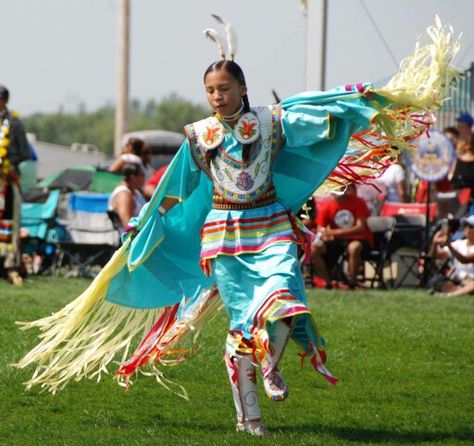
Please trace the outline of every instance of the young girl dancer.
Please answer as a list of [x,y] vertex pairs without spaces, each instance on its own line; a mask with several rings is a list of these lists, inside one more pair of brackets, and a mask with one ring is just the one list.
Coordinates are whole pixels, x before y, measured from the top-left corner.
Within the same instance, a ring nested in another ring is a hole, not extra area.
[[[211,117],[186,126],[186,139],[158,186],[150,203],[129,225],[129,234],[121,248],[82,296],[54,315],[24,326],[43,329],[42,342],[19,363],[20,368],[36,362],[38,368],[27,386],[39,384],[54,392],[65,386],[71,378],[96,377],[118,353],[122,352],[122,364],[116,375],[127,384],[137,370],[148,365],[165,386],[169,385],[156,364],[169,362],[175,346],[203,325],[219,306],[220,297],[231,320],[224,353],[237,414],[237,430],[260,436],[267,433],[261,419],[256,386],[256,368],[260,369],[266,394],[273,400],[280,401],[288,397],[288,388],[278,367],[288,339],[292,338],[301,349],[301,353],[331,384],[337,381],[325,367],[324,342],[308,309],[302,276],[298,262],[298,244],[303,250],[305,238],[303,227],[294,214],[323,182],[327,191],[380,174],[389,163],[392,147],[405,148],[413,146],[415,138],[427,130],[433,121],[430,112],[442,103],[457,72],[448,66],[457,50],[457,43],[438,21],[430,30],[431,42],[425,47],[420,47],[386,87],[376,91],[368,84],[347,85],[328,92],[307,92],[267,107],[251,107],[244,73],[235,60],[235,45],[231,25],[217,18],[228,33],[228,49],[215,30],[206,30],[206,34],[219,45],[220,60],[210,65],[203,76],[208,101],[214,113]],[[135,352],[127,361],[130,343],[144,331],[148,332]]]

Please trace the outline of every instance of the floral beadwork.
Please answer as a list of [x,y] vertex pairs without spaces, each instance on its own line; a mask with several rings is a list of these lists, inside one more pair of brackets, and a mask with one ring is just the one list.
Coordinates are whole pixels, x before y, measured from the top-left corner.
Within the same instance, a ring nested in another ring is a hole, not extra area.
[[221,145],[224,139],[224,127],[217,119],[213,118],[209,118],[205,123],[204,127],[199,134],[198,138],[198,142],[201,147],[206,150],[211,150]]
[[246,191],[251,190],[254,184],[254,181],[247,171],[243,171],[238,175],[236,183],[236,186],[241,190]]
[[[281,145],[281,131],[279,119],[279,106],[255,107],[250,115],[258,122],[259,136],[256,141],[244,141],[250,145],[249,156],[247,162],[234,157],[234,153],[228,153],[226,149],[226,140],[238,139],[233,131],[223,126],[224,139],[221,145],[217,146],[217,150],[209,166],[206,161],[206,154],[208,150],[202,142],[209,126],[214,124],[215,117],[207,118],[186,127],[186,131],[191,147],[191,152],[195,162],[213,182],[215,193],[230,202],[239,203],[252,202],[259,199],[268,189],[272,181],[270,166],[276,157]],[[241,131],[251,132],[256,127],[250,126]]]
[[234,135],[237,140],[243,144],[248,144],[254,142],[260,137],[259,121],[254,114],[249,112],[240,117],[234,129]]

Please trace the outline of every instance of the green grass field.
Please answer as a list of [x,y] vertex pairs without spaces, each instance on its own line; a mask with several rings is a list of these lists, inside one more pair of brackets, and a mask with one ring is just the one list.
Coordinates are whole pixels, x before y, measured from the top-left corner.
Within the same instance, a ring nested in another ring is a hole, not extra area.
[[50,314],[75,297],[88,284],[86,280],[32,278],[20,289],[0,281],[0,445],[128,445],[339,445],[448,445],[474,444],[474,345],[473,320],[474,300],[470,298],[449,299],[429,296],[424,291],[354,292],[321,291],[309,293],[310,305],[328,342],[329,367],[341,380],[335,387],[326,384],[307,364],[302,371],[294,345],[288,348],[282,368],[290,387],[290,397],[286,402],[272,403],[261,396],[263,416],[271,434],[262,440],[234,432],[234,411],[222,356],[227,322],[224,311],[210,323],[200,338],[201,347],[196,356],[180,366],[166,368],[167,376],[186,387],[191,400],[185,401],[159,386],[152,378],[140,377],[127,393],[109,376],[98,383],[87,381],[72,384],[55,396],[35,390],[25,391],[22,384],[33,370],[20,371],[9,366],[35,345],[35,332],[20,332],[13,323],[17,320],[31,320]]

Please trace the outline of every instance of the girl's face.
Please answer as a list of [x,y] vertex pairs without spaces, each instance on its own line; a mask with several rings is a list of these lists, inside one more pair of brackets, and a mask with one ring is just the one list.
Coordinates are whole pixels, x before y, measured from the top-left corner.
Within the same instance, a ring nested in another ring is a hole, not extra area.
[[235,78],[224,70],[215,70],[208,73],[205,78],[205,84],[207,99],[213,110],[223,116],[229,116],[235,113],[241,106],[241,99],[247,92],[247,87],[239,84]]

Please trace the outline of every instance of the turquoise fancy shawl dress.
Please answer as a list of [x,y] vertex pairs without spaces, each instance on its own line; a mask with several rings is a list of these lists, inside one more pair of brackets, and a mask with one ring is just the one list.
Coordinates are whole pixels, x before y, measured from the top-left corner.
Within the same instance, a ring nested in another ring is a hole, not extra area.
[[[49,317],[26,324],[24,328],[38,327],[43,330],[41,342],[20,361],[19,368],[35,362],[37,369],[27,387],[39,384],[53,392],[64,387],[70,380],[99,376],[117,355],[121,355],[121,366],[115,375],[127,385],[131,376],[146,365],[159,380],[168,387],[159,365],[183,360],[186,353],[175,348],[201,329],[223,302],[230,319],[231,349],[248,348],[257,362],[263,361],[269,345],[273,321],[296,315],[292,336],[315,369],[331,382],[336,381],[325,367],[324,343],[307,308],[304,288],[297,262],[296,244],[301,240],[298,222],[293,216],[316,190],[326,186],[332,189],[382,173],[395,145],[405,149],[432,124],[429,112],[401,101],[402,105],[366,84],[349,85],[326,92],[308,92],[286,99],[279,105],[261,108],[271,112],[271,122],[261,122],[271,130],[271,174],[264,180],[273,184],[276,191],[275,202],[258,209],[224,211],[226,223],[244,222],[238,242],[229,235],[232,228],[228,225],[213,234],[208,229],[223,217],[222,211],[213,209],[213,175],[206,168],[202,154],[198,153],[193,133],[197,123],[187,127],[187,138],[161,180],[151,200],[129,224],[134,228],[111,260],[85,292],[63,309]],[[222,157],[233,158],[237,171],[242,147],[228,130],[221,145]],[[164,197],[172,197],[180,201],[163,216],[157,210]],[[266,230],[254,232],[243,226],[255,219],[265,222]],[[130,356],[129,350],[134,340],[143,337],[138,349]],[[248,185],[258,179],[243,176],[239,181]]]

